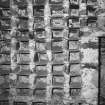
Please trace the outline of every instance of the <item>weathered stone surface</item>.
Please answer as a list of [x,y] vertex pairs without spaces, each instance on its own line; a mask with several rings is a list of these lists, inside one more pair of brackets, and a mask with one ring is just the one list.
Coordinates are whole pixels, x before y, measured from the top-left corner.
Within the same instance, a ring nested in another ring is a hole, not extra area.
[[47,76],[48,72],[46,66],[36,66],[36,68],[35,72],[37,76]]
[[34,99],[37,100],[41,101],[42,99],[45,100],[46,98],[46,90],[35,89],[33,93]]
[[42,88],[42,89],[47,87],[47,78],[39,77],[40,78],[36,78],[35,86],[36,85],[35,87],[38,88]]
[[53,74],[56,75],[63,75],[64,70],[66,69],[64,65],[57,65],[59,66],[55,65],[53,67]]
[[54,76],[53,79],[53,83],[54,87],[63,87],[64,83],[65,79],[64,81],[64,77],[60,77]]
[[[98,59],[99,53],[99,36],[105,36],[105,18],[104,20],[105,12],[105,4],[104,0],[0,0],[0,17],[1,15],[0,22],[0,72],[0,100],[5,100],[9,99],[10,104],[15,101],[14,105],[80,105],[78,104],[87,105],[97,105],[98,99],[98,77],[100,71],[98,69],[99,63]],[[102,63],[101,69],[102,73],[102,89],[101,104],[103,104],[104,98],[104,54],[104,50],[105,49],[101,48],[102,55],[101,59]],[[9,88],[3,90],[2,88]],[[4,105],[6,103],[1,103]],[[104,47],[104,45],[101,46]]]

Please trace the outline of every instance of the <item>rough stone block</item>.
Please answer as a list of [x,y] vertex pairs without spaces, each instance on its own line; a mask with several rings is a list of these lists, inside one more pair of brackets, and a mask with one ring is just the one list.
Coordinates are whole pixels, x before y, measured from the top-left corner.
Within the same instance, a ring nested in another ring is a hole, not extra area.
[[57,41],[59,42],[52,42],[52,51],[57,52],[61,52],[63,49],[63,42],[61,41]]
[[44,28],[44,18],[42,17],[38,17],[40,18],[34,18],[34,29],[39,28]]
[[33,95],[36,101],[38,98],[38,100],[43,99],[43,101],[46,97],[46,90],[35,89],[33,93]]
[[17,82],[17,88],[29,88],[29,77],[27,76],[20,76],[19,74]]
[[0,54],[0,64],[10,64],[11,58],[10,59],[10,54]]
[[79,42],[77,41],[69,41],[69,49],[72,50],[78,50],[79,48]]
[[64,69],[65,71],[65,66],[63,65],[53,65],[53,74],[56,75],[63,75]]
[[0,3],[0,7],[5,8],[10,8],[10,0],[1,0]]
[[78,77],[71,77],[70,80],[70,88],[81,88],[82,84],[82,81],[81,76],[76,76]]
[[69,32],[69,36],[70,40],[71,38],[78,39],[79,37],[79,30],[77,29],[70,29]]
[[80,64],[71,64],[69,70],[71,76],[75,76],[80,75]]
[[53,62],[56,64],[61,64],[65,61],[67,61],[67,57],[69,56],[63,53],[56,53],[54,54],[53,55]]
[[47,71],[46,66],[36,66],[35,72],[37,75],[38,76],[47,76],[48,72]]
[[9,65],[0,65],[0,75],[6,75],[7,74],[8,75],[11,71],[11,66]]
[[17,56],[19,64],[29,64],[30,60],[30,55],[28,54],[18,54]]
[[33,15],[36,16],[44,16],[44,6],[35,6],[33,9]]
[[39,63],[43,63],[42,64],[44,63],[45,65],[48,61],[48,55],[45,53],[39,53]]
[[39,51],[46,51],[46,43],[42,43],[36,42],[36,50]]
[[32,94],[31,89],[27,89],[23,88],[25,89],[16,89],[17,95],[18,96],[31,96]]
[[70,96],[74,97],[74,98],[80,95],[80,89],[70,89]]
[[59,88],[55,89],[57,88],[53,88],[53,95],[63,98],[64,94],[64,93],[63,89]]
[[17,70],[18,72],[19,70],[18,74],[21,75],[27,75],[31,74],[30,66],[28,65],[20,65],[19,69],[18,67]]
[[3,29],[0,33],[1,33],[0,36],[0,40],[11,40],[10,30],[4,30],[3,32]]
[[58,30],[54,29],[56,30],[52,30],[52,36],[55,38],[63,37],[63,30],[56,29]]
[[8,100],[9,96],[9,89],[0,89],[0,101],[3,100]]
[[47,87],[47,78],[39,77],[41,78],[36,78],[35,85],[36,88],[42,88],[42,89]]
[[35,30],[34,35],[35,37],[39,39],[42,38],[46,38],[46,34],[45,30],[42,29],[38,30],[39,29]]
[[25,29],[26,31],[28,28],[28,21],[25,19],[18,19],[17,26],[18,29],[23,30]]
[[70,52],[70,62],[76,62],[80,61],[80,53],[78,52]]
[[56,6],[58,5],[52,5],[51,8],[51,15],[54,16],[62,16],[64,11],[64,9],[62,5]]
[[0,76],[0,88],[9,88],[9,75],[3,75],[5,76]]
[[61,18],[53,18],[51,21],[51,23],[52,27],[56,28],[56,27],[60,28],[64,27],[65,23],[64,25],[64,20]]
[[53,76],[53,86],[56,87],[63,87],[65,79],[64,78],[64,77],[59,76],[61,77],[57,76]]
[[29,53],[29,42],[20,42],[20,47],[19,52],[24,53]]

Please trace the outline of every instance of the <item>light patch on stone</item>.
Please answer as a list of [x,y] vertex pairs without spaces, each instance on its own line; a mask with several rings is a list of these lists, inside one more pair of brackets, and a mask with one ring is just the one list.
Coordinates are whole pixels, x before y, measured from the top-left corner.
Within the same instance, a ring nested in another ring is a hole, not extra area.
[[[92,103],[94,105],[96,105],[95,102],[96,104],[96,100],[98,95],[98,90],[92,81],[93,77],[93,73],[95,73],[96,70],[95,69],[91,69],[86,68],[82,69],[82,78],[83,86],[82,84],[81,96],[85,98],[87,102],[88,103]],[[96,74],[94,74],[94,75],[95,75]]]
[[64,96],[67,100],[69,96],[69,85],[70,75],[67,75],[65,72],[64,75],[65,80],[64,85],[64,89],[65,95]]
[[90,69],[86,68],[82,69],[82,76],[81,74],[83,84],[82,86],[84,90],[85,87],[86,89],[87,87],[90,82],[92,78],[92,71]]
[[29,77],[30,88],[33,88],[34,87],[34,83],[36,75],[37,74],[30,74]]
[[12,72],[9,76],[10,79],[12,80],[16,80],[17,79],[17,75],[13,73]]
[[103,0],[97,0],[99,6],[103,9],[105,9],[105,1]]
[[15,70],[15,69],[17,65],[18,64],[14,62],[14,59],[17,59],[16,52],[17,54],[16,49],[15,51],[12,47],[11,49],[11,56],[10,54],[11,58],[11,69],[14,70]]
[[92,77],[91,82],[92,83],[98,88],[98,71],[94,70],[92,73]]
[[47,54],[50,62],[52,59],[52,54],[51,50],[47,50]]
[[63,0],[63,6],[67,8],[69,8],[69,0]]
[[86,3],[80,3],[80,7],[79,11],[86,10]]
[[97,88],[92,89],[88,88],[89,89],[84,89],[83,93],[82,91],[82,96],[85,98],[87,103],[91,103],[92,105],[96,105],[96,100],[97,102],[96,98],[97,100]]
[[90,37],[94,36],[95,37],[103,36],[105,33],[105,32],[101,31],[96,31],[96,30],[90,34]]
[[98,50],[96,49],[89,48],[85,49],[81,48],[81,50],[80,48],[81,52],[83,55],[81,62],[82,63],[98,63]]
[[88,32],[92,30],[88,29],[90,28],[86,26],[81,29],[80,30],[84,32]]
[[33,62],[35,51],[34,52],[35,46],[35,41],[33,40],[29,40],[29,44],[30,52],[30,60],[31,58],[30,66],[30,70],[33,71],[33,69],[35,66],[34,62]]
[[81,70],[82,76],[81,74],[82,78],[83,83],[84,82],[88,82],[89,83],[92,79],[93,74],[95,71],[95,69],[84,68]]
[[98,42],[98,38],[93,36],[83,36],[83,38],[82,36],[80,40],[81,44],[85,43],[89,43],[89,41],[94,42]]
[[29,79],[25,76],[20,76],[20,81],[26,83],[28,83]]

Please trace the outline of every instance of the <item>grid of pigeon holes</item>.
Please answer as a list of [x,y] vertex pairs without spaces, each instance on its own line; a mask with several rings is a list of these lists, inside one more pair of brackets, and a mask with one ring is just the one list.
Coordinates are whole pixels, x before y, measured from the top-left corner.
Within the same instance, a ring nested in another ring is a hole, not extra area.
[[[71,100],[68,102],[72,102],[72,100],[77,100],[80,94],[81,86],[80,62],[80,50],[79,52],[80,47],[79,38],[80,28],[81,28],[87,25],[87,20],[91,23],[92,22],[90,18],[87,19],[86,4],[86,0],[84,0],[79,6],[79,0],[69,0],[69,8],[64,8],[64,0],[45,0],[33,0],[30,6],[25,0],[19,0],[21,1],[14,0],[9,3],[9,0],[4,1],[3,3],[2,0],[0,2],[1,7],[0,12],[1,17],[0,18],[1,25],[0,36],[0,94],[0,105],[8,105],[10,101],[15,105],[26,105],[30,102],[33,105],[45,105],[50,100],[54,105],[57,103],[52,102],[54,97],[65,100]],[[49,15],[51,21],[47,20],[48,26],[45,25],[45,17],[47,8],[45,8],[47,2],[50,9]],[[33,29],[29,31],[29,23],[31,19],[29,19],[29,11],[33,16]],[[33,8],[33,12],[28,10],[28,6]],[[50,33],[46,32],[50,29]],[[63,15],[67,13],[67,16]],[[75,101],[74,102],[75,105]]]

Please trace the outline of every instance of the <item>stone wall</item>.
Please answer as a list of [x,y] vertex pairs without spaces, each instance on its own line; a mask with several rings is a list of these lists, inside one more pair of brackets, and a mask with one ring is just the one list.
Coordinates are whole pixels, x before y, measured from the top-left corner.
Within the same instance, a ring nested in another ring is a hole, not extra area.
[[105,4],[104,0],[0,0],[0,23],[1,21],[0,28],[0,58],[1,56],[0,63],[0,104],[3,105],[98,105],[98,79],[99,63],[98,59],[99,53],[99,37],[105,35],[104,28],[104,21]]

